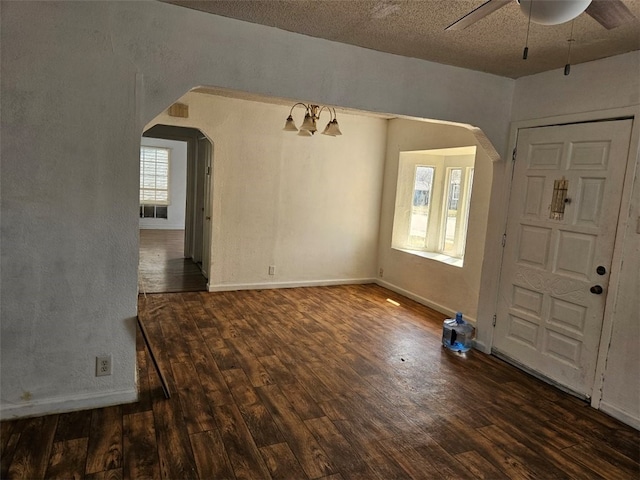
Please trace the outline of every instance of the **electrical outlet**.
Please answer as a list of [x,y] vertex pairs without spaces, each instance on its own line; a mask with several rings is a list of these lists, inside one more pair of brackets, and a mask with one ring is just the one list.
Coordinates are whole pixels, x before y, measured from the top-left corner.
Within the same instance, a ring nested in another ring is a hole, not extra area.
[[268,274],[271,275],[275,275],[275,265],[270,265],[268,270]]
[[379,270],[379,277],[381,277],[382,279],[384,271],[382,267]]
[[112,359],[111,355],[107,355],[101,356],[96,357],[96,376],[107,376],[112,374]]

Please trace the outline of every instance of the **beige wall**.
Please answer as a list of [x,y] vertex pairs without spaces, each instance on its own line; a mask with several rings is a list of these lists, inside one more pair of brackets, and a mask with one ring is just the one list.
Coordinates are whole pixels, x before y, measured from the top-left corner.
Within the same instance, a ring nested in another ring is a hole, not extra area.
[[[281,130],[292,104],[280,105],[191,92],[181,98],[180,102],[189,105],[189,119],[169,117],[165,111],[147,126],[157,123],[193,127],[203,132],[213,143],[213,200],[210,290],[269,287],[371,281],[375,272],[387,120],[339,112],[338,118],[343,136],[331,137],[318,133],[310,138]],[[298,106],[294,111],[294,117],[299,127],[305,110]],[[324,128],[330,117],[326,111],[321,116],[318,128]],[[270,264],[276,267],[276,275],[267,275]]]
[[[379,279],[380,283],[433,307],[442,312],[452,314],[459,310],[468,318],[475,321],[477,312],[491,190],[494,164],[471,130],[464,127],[404,119],[389,120],[380,226],[378,267],[383,269],[383,277]],[[407,151],[469,146],[477,145],[473,190],[471,201],[466,248],[463,267],[457,267],[390,248],[391,247],[400,151]]]
[[[2,42],[2,158],[1,381],[0,415],[7,418],[121,403],[135,398],[135,320],[137,296],[138,151],[142,127],[192,87],[203,85],[231,88],[264,95],[305,99],[357,109],[465,123],[481,127],[500,154],[507,158],[508,122],[571,115],[596,118],[608,115],[604,110],[639,105],[639,52],[574,67],[567,78],[559,71],[516,80],[367,50],[202,13],[159,2],[48,2],[0,2]],[[372,274],[358,254],[369,256],[378,240],[368,238],[376,222],[368,205],[362,219],[337,211],[336,200],[322,197],[326,181],[337,182],[333,194],[343,201],[376,198],[362,183],[353,199],[348,194],[349,176],[365,175],[379,187],[381,162],[369,171],[363,158],[357,158],[355,168],[327,146],[326,167],[304,146],[294,146],[295,157],[288,157],[289,145],[265,130],[271,121],[254,125],[258,143],[240,143],[233,132],[247,126],[247,106],[242,117],[229,110],[223,115],[202,119],[214,144],[217,207],[214,216],[225,231],[214,232],[214,243],[228,233],[234,241],[221,245],[228,258],[213,258],[214,284],[225,286],[278,281],[267,277],[265,265],[275,263],[283,281],[299,282],[328,276],[319,258],[329,252],[349,261],[329,279]],[[378,264],[386,269],[384,280],[432,302],[477,314],[480,337],[489,348],[502,219],[499,214],[505,198],[503,161],[482,169],[492,193],[489,211],[474,190],[474,225],[468,237],[484,245],[467,254],[467,275],[437,269],[425,261],[413,263],[389,250],[395,170],[389,156],[397,150],[450,147],[452,143],[413,125],[408,133],[393,132],[383,173]],[[627,234],[618,243],[620,281],[615,309],[607,319],[612,354],[607,357],[603,404],[610,412],[638,419],[638,349],[637,234],[628,220],[638,215],[637,188],[628,181],[622,218]],[[294,267],[301,253],[279,233],[296,223],[295,240],[309,242],[318,258],[302,259],[308,270]],[[95,355],[113,353],[113,376],[95,378]],[[321,209],[304,225],[304,209],[313,207],[311,200],[319,201],[332,216],[328,220]],[[279,154],[267,158],[272,176],[259,161],[262,141]],[[259,221],[242,230],[227,216],[228,212]],[[245,199],[253,194],[269,199],[251,211]],[[312,169],[310,188],[288,190],[282,186],[308,179]],[[441,287],[444,281],[469,295],[451,296]],[[280,125],[283,117],[267,108],[259,111]],[[354,236],[353,244],[339,244],[343,229]],[[243,167],[254,167],[248,189]],[[462,145],[469,144],[468,134],[455,135]],[[216,144],[227,133],[233,145]],[[632,148],[637,153],[639,135],[636,127]],[[331,230],[322,230],[324,221],[331,222]],[[350,121],[344,116],[345,134]]]
[[[514,80],[359,48],[203,13],[160,2],[29,2],[0,2],[2,134],[1,243],[1,337],[0,416],[5,418],[121,403],[135,399],[135,321],[137,298],[139,143],[144,126],[191,88],[204,85],[341,106],[363,110],[442,119],[480,126],[501,152],[505,145]],[[298,147],[294,158],[284,154],[290,150],[261,129],[272,123],[263,120],[255,134],[279,154],[264,165],[257,161],[263,145],[237,142],[232,149],[220,148],[218,196],[233,203],[213,212],[234,240],[222,247],[231,258],[213,258],[220,268],[213,281],[220,285],[244,284],[256,275],[265,283],[265,266],[272,261],[287,281],[368,275],[362,266],[377,244],[372,211],[380,205],[364,206],[362,217],[336,211],[338,200],[346,202],[371,198],[372,193],[361,184],[350,198],[350,182],[362,175],[375,186],[381,162],[370,170],[360,157],[352,167],[348,154],[339,158],[328,149],[326,168],[306,147]],[[314,258],[301,258],[297,245],[288,244],[280,234],[296,218],[295,240],[309,242]],[[248,117],[229,114],[210,125],[215,147],[217,132],[231,132],[230,124],[242,128]],[[113,376],[95,378],[95,356],[113,353]],[[260,221],[241,232],[224,214],[235,209],[235,214]],[[328,209],[329,219],[320,208],[302,229],[303,213],[312,198]],[[311,197],[281,188],[285,183],[308,181]],[[250,212],[244,196],[260,195],[268,199]],[[241,167],[253,166],[252,190],[246,188]],[[329,269],[321,265],[329,253],[346,262],[332,262]],[[337,183],[330,197],[322,198],[325,182]],[[257,177],[273,167],[278,172],[261,183]],[[291,195],[293,212],[278,195]],[[323,228],[323,221],[330,221],[331,230]],[[354,240],[340,243],[349,233]],[[304,271],[293,264],[302,260]]]

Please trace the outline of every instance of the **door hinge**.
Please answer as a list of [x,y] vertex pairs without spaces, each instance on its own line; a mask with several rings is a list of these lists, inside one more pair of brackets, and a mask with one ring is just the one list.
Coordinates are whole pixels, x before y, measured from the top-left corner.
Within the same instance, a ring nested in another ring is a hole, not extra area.
[[512,161],[515,161],[516,159],[517,154],[517,150],[518,149],[514,148],[512,154]]
[[495,313],[493,316],[492,322],[492,326],[494,327],[496,326],[497,316]]
[[503,234],[501,243],[503,248],[505,247],[506,243],[506,237],[507,237],[506,233],[504,234]]

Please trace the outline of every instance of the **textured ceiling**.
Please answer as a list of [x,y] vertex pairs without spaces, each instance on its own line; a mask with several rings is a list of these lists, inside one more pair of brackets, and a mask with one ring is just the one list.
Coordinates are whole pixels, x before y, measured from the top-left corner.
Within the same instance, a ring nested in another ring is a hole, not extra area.
[[[527,17],[521,11],[515,0],[464,30],[445,32],[446,27],[484,2],[484,0],[214,0],[204,1],[182,0],[160,0],[170,3],[223,16],[362,47],[515,78],[564,67],[567,62],[571,22],[555,26],[531,25],[529,36],[529,55],[526,61],[521,59],[527,31]],[[640,49],[640,0],[622,0],[636,18],[612,30],[607,30],[586,14],[582,14],[574,21],[571,51],[571,65]]]

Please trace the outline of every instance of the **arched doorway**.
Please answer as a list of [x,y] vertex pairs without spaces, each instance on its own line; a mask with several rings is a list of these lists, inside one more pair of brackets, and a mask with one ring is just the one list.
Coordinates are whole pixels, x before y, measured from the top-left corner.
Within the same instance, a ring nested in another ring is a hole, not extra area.
[[[155,125],[143,133],[143,138],[160,139],[186,144],[186,178],[183,201],[184,229],[140,229],[139,289],[141,293],[157,293],[207,290],[207,280],[209,275],[210,227],[211,216],[209,210],[211,162],[213,149],[211,143],[199,129],[165,125]],[[143,210],[141,206],[141,218]]]

